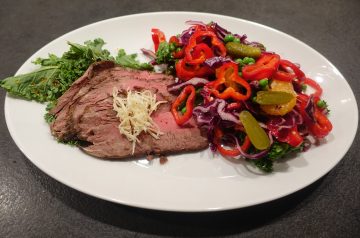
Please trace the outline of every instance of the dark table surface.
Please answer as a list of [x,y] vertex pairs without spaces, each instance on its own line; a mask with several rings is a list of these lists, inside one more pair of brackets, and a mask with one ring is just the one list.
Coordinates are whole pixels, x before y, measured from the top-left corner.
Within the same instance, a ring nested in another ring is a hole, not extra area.
[[[359,157],[360,142],[358,136],[344,158],[330,173],[310,186],[294,194],[272,202],[243,209],[214,213],[186,214],[145,210],[116,204],[94,198],[74,190],[56,181],[42,172],[29,162],[17,147],[9,134],[5,121],[3,108],[5,93],[2,89],[0,95],[0,237],[158,237],[162,236],[201,237],[214,236],[247,237],[358,237],[360,233],[360,168]],[[69,31],[90,23],[113,17],[136,13],[156,11],[195,11],[215,13],[237,17],[267,25],[290,34],[316,49],[332,62],[343,74],[352,88],[358,100],[360,95],[360,72],[359,67],[360,43],[360,0],[336,1],[265,1],[211,1],[138,1],[134,0],[112,1],[48,1],[41,0],[25,1],[1,0],[0,7],[0,79],[14,74],[24,61],[36,51],[50,41]]]

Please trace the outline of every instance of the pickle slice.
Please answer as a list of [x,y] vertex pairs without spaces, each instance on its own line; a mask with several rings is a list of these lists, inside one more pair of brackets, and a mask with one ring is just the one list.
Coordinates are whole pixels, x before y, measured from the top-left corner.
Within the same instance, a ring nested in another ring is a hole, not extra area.
[[244,110],[240,112],[240,120],[243,125],[245,129],[246,134],[248,135],[251,142],[254,147],[259,150],[263,150],[269,148],[270,146],[270,140],[267,134],[263,128],[261,128],[261,127],[257,121],[248,110]]
[[225,46],[228,54],[233,57],[235,58],[239,58],[248,57],[256,58],[260,57],[261,53],[261,49],[258,47],[251,46],[236,42],[228,42]]
[[294,97],[295,96],[291,93],[282,91],[258,91],[257,94],[256,98],[256,102],[261,105],[265,105],[284,104],[290,102]]

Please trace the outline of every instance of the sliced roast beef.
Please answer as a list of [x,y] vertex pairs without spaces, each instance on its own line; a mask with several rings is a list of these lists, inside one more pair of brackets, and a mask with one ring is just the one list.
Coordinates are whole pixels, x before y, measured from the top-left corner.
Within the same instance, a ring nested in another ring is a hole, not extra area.
[[[61,141],[78,140],[86,143],[81,143],[80,147],[87,153],[96,157],[117,159],[150,154],[160,154],[164,155],[205,149],[208,145],[208,141],[198,128],[193,119],[184,127],[180,127],[176,124],[170,111],[171,102],[176,98],[167,91],[167,85],[174,83],[173,77],[162,74],[129,69],[117,66],[112,62],[105,61],[96,63],[90,66],[83,76],[76,80],[66,93],[59,98],[57,106],[49,112],[55,116],[55,120],[51,125],[52,134]],[[153,113],[152,118],[164,134],[160,136],[160,139],[155,139],[148,134],[144,133],[140,135],[140,143],[136,144],[135,151],[132,155],[132,142],[128,141],[126,137],[119,132],[118,125],[120,123],[113,108],[113,99],[112,94],[114,87],[120,91],[133,90],[139,91],[144,90],[151,90],[156,96],[158,101],[166,101],[168,102],[160,105],[157,111]]]

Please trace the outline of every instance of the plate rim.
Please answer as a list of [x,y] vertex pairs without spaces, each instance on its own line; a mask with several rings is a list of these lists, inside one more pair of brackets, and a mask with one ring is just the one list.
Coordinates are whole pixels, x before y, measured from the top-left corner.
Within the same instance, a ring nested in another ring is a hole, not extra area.
[[36,160],[32,159],[25,153],[25,149],[20,145],[16,138],[17,138],[16,134],[13,130],[11,124],[8,107],[9,100],[8,97],[13,97],[7,93],[6,94],[4,102],[4,110],[5,120],[10,134],[14,142],[26,158],[32,162],[36,167],[48,176],[57,181],[73,189],[94,197],[119,204],[140,208],[165,211],[178,212],[209,212],[231,210],[261,204],[282,198],[299,191],[314,183],[324,176],[336,167],[337,164],[342,160],[353,144],[357,131],[359,122],[358,113],[358,105],[354,93],[346,79],[333,63],[324,56],[321,53],[302,41],[284,32],[266,25],[252,21],[236,17],[212,13],[189,11],[157,11],[153,12],[148,12],[125,15],[101,20],[79,27],[57,37],[41,47],[27,59],[25,61],[14,74],[18,75],[22,68],[27,64],[28,60],[33,58],[44,48],[52,44],[60,38],[64,38],[69,35],[77,31],[81,31],[87,28],[102,24],[105,22],[115,21],[128,18],[162,14],[162,15],[169,14],[177,14],[182,15],[189,14],[201,16],[213,16],[215,17],[238,21],[242,21],[248,24],[253,24],[266,29],[270,30],[294,40],[301,45],[310,49],[329,64],[334,69],[336,69],[336,73],[340,75],[342,80],[344,81],[347,88],[351,93],[351,97],[354,101],[355,108],[356,112],[355,115],[357,123],[356,124],[355,129],[351,135],[351,142],[344,149],[342,154],[338,160],[330,166],[330,169],[318,174],[314,180],[304,183],[300,186],[284,193],[278,193],[277,196],[271,196],[271,198],[264,199],[260,202],[257,201],[243,206],[229,206],[217,208],[184,209],[183,207],[179,209],[159,207],[155,207],[150,205],[146,205],[124,200],[111,198],[88,192],[77,186],[72,185],[55,175],[50,173],[39,164]]

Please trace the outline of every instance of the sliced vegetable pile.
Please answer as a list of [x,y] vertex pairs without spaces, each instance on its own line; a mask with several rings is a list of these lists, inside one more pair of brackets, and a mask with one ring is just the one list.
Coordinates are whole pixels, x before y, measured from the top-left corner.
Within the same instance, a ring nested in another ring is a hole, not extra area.
[[[299,66],[275,53],[267,52],[264,46],[260,43],[247,41],[246,35],[233,34],[212,21],[208,24],[196,21],[187,21],[191,26],[178,35],[172,37],[167,41],[164,33],[158,29],[152,29],[152,37],[154,44],[155,52],[143,49],[144,53],[152,58],[152,64],[166,66],[166,71],[172,74],[178,78],[178,82],[168,87],[169,91],[178,95],[177,99],[173,102],[171,111],[178,126],[184,126],[193,116],[199,126],[207,130],[207,134],[213,151],[217,151],[224,156],[234,158],[243,157],[252,162],[263,171],[270,172],[273,167],[273,162],[289,153],[305,151],[310,147],[310,136],[316,140],[323,138],[332,130],[332,125],[327,116],[329,112],[326,102],[321,99],[322,91],[320,85],[305,75]],[[311,86],[313,93],[305,93],[307,86]]]

